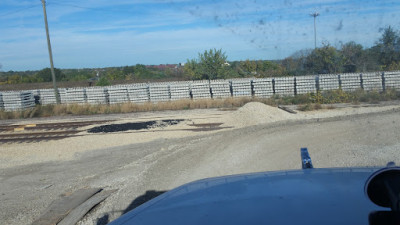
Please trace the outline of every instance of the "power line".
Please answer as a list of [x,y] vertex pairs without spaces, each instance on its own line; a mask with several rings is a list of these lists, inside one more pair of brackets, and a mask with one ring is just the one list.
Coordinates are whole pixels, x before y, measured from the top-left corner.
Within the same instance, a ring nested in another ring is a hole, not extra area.
[[19,9],[12,11],[9,12],[4,14],[0,14],[0,17],[2,17],[13,14],[23,11],[25,11],[25,10],[40,6],[39,3],[38,5],[34,5],[29,7]]
[[56,5],[67,6],[82,9],[92,10],[96,11],[111,12],[115,12],[130,13],[130,14],[135,12],[123,10],[111,9],[104,9],[98,8],[86,7],[73,4],[68,3],[52,2],[51,2],[52,4]]
[[64,6],[75,7],[73,8],[87,9],[94,10],[98,10],[105,11],[97,8],[95,8],[85,7],[72,4],[66,3],[52,2],[52,4]]

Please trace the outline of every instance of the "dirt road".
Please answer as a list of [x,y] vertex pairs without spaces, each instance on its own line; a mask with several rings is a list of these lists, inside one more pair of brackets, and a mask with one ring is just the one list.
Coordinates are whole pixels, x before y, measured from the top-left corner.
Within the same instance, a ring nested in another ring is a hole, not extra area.
[[79,224],[104,224],[118,217],[127,210],[138,204],[146,193],[155,195],[162,191],[169,190],[185,183],[202,178],[241,173],[301,168],[299,148],[308,147],[315,167],[383,166],[390,161],[400,162],[400,110],[396,108],[383,112],[358,115],[349,115],[345,114],[340,117],[310,117],[313,119],[283,120],[256,125],[245,126],[210,132],[202,132],[191,135],[176,137],[154,133],[157,137],[149,141],[88,151],[74,151],[74,157],[58,160],[28,163],[5,167],[0,170],[0,224],[28,224],[37,218],[50,203],[62,194],[86,187],[98,187],[118,190],[86,216]]

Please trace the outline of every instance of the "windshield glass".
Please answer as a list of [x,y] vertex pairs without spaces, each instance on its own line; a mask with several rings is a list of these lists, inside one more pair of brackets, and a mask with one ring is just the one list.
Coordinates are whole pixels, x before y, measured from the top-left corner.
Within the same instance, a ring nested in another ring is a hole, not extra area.
[[[2,0],[0,6],[0,200],[0,224],[57,223],[74,217],[74,224],[107,224],[151,199],[180,186],[200,179],[247,173],[326,168],[384,167],[389,162],[398,163],[400,155],[400,104],[400,3],[396,1],[307,0],[303,1],[285,0],[200,1],[128,0],[26,0],[22,1]],[[368,223],[368,213],[361,212],[362,222]],[[357,187],[363,194],[364,188],[360,182]],[[71,212],[78,207],[79,216]],[[369,200],[362,195],[360,202]]]

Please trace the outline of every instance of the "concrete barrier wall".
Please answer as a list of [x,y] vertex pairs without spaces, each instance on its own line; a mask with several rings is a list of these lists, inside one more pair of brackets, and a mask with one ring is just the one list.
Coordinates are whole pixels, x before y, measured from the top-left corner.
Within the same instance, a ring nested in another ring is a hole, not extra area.
[[212,98],[227,98],[232,96],[231,93],[231,85],[229,81],[227,80],[211,80],[210,82],[210,86],[211,90]]
[[62,95],[60,91],[60,99],[62,104],[71,104],[75,103],[80,104],[86,103],[86,99],[87,99],[86,95],[86,91],[85,88],[65,88],[67,89],[63,89],[63,93]]
[[400,89],[400,72],[386,72],[383,77],[384,81],[384,87],[387,88],[394,88],[398,90]]
[[[59,95],[62,103],[67,104],[73,103],[104,104],[112,104],[128,102],[138,103],[149,102],[155,102],[185,99],[203,99],[237,97],[247,97],[268,98],[274,95],[291,96],[319,91],[335,90],[340,88],[345,91],[354,91],[359,89],[363,89],[367,91],[375,90],[380,91],[390,88],[400,89],[400,71],[386,72],[339,74],[331,74],[290,77],[266,78],[251,78],[223,80],[210,80],[174,82],[148,83],[121,85],[102,87],[72,88],[59,88]],[[0,92],[0,110],[18,110],[35,106],[34,94],[38,96],[40,105],[56,104],[56,98],[53,89],[41,89],[39,90],[4,92]]]
[[330,90],[334,90],[339,89],[340,86],[338,85],[340,84],[339,79],[339,75],[331,74],[327,74],[325,75],[321,75],[317,76],[317,78],[319,85],[319,90],[324,91]]
[[24,109],[31,108],[35,106],[35,100],[32,91],[11,91],[9,92],[2,92],[2,101],[3,107],[5,111],[14,111]]
[[140,83],[142,84],[138,84],[128,85],[127,88],[128,95],[130,102],[137,103],[141,103],[148,102],[150,99],[149,92],[149,88],[147,84],[146,84]]
[[252,80],[250,79],[232,79],[230,80],[230,84],[232,91],[232,96],[235,97],[251,97],[252,95]]
[[295,83],[296,89],[296,94],[302,94],[311,93],[315,93],[317,90],[316,76],[312,76],[300,76],[296,77]]
[[190,84],[190,90],[193,99],[200,99],[211,98],[210,83],[209,81],[195,81]]
[[273,79],[271,78],[264,78],[260,79],[256,79],[252,80],[252,85],[254,96],[258,98],[269,98],[273,96],[274,92],[273,83]]
[[294,96],[295,94],[295,81],[294,77],[277,77],[279,78],[274,78],[274,94],[282,96]]
[[360,74],[341,74],[339,78],[340,80],[340,84],[343,91],[348,91],[348,92],[357,90],[362,88],[361,83],[361,79]]
[[90,87],[85,89],[86,97],[86,102],[90,104],[107,104],[108,102],[108,93],[105,87]]
[[366,90],[367,91],[376,90],[383,91],[382,74],[378,73],[372,73],[370,74],[361,74],[360,77],[361,77],[362,89]]
[[191,98],[190,91],[190,82],[186,81],[184,82],[174,82],[169,84],[170,90],[170,96],[171,100],[189,99]]
[[169,84],[167,83],[151,83],[149,86],[149,91],[150,101],[153,102],[160,102],[169,101],[170,99],[170,93]]
[[118,85],[114,86],[109,86],[104,90],[106,90],[108,94],[109,104],[113,104],[129,102],[127,87],[124,85]]

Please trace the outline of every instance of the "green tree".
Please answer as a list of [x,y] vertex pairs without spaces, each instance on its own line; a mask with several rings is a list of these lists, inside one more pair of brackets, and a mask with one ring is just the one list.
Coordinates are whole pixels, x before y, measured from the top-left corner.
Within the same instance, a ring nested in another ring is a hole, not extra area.
[[251,62],[248,58],[247,60],[241,62],[240,65],[243,69],[243,71],[247,73],[249,75],[258,73],[257,72],[257,63],[254,61],[252,60]]
[[117,68],[109,68],[106,70],[105,77],[106,75],[107,79],[112,80],[121,80],[125,78],[124,74],[122,70]]
[[306,62],[306,67],[311,71],[315,73],[323,74],[326,73],[332,73],[341,72],[341,71],[343,67],[343,59],[342,57],[336,49],[328,44],[324,44],[324,46],[320,48],[313,50],[311,54],[307,57]]
[[198,64],[196,60],[194,59],[188,59],[184,66],[184,77],[190,79],[201,79],[198,72],[197,73],[198,65]]
[[[37,72],[35,75],[38,79],[44,82],[51,82],[52,80],[52,76],[50,68],[46,68]],[[65,75],[60,69],[56,68],[54,68],[55,75],[56,79],[56,81],[60,81],[65,80]]]
[[136,64],[133,69],[133,77],[136,79],[141,79],[152,78],[153,73],[147,68],[146,67],[145,65],[141,64]]
[[351,41],[341,46],[340,53],[343,59],[344,64],[343,67],[344,72],[356,72],[362,70],[363,70],[363,62],[365,62],[364,52],[363,49],[362,45],[358,44],[353,41]]
[[106,86],[111,85],[110,81],[104,76],[103,76],[96,82],[96,86]]
[[297,75],[303,75],[311,73],[306,66],[307,58],[312,53],[313,49],[303,49],[298,51],[297,51],[290,56],[286,58],[281,62],[287,73],[288,74],[296,76]]
[[16,84],[21,83],[21,76],[17,74],[13,74],[15,75],[10,76],[8,80],[8,83],[11,84]]
[[200,54],[199,53],[199,57],[196,72],[197,73],[195,77],[199,79],[223,79],[227,77],[230,70],[229,69],[230,66],[226,64],[227,62],[227,57],[225,53],[220,49],[218,50],[214,49],[210,49],[208,52],[207,49],[204,53]]
[[383,31],[382,36],[377,43],[376,47],[377,46],[379,50],[379,61],[383,68],[389,67],[391,64],[396,63],[400,60],[400,37],[399,32],[394,30],[391,26],[389,26],[383,29]]

